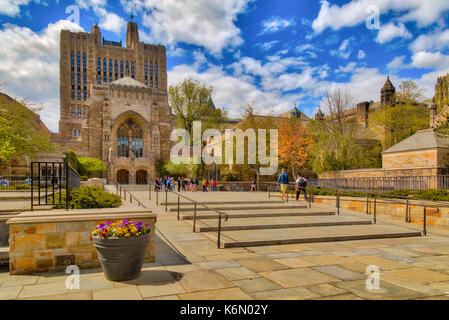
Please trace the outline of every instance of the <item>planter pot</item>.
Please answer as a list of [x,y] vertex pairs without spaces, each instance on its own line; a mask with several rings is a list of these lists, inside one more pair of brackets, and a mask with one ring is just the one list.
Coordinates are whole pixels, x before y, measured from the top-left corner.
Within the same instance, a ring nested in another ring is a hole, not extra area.
[[93,237],[93,243],[98,253],[98,257],[104,273],[107,279],[113,281],[123,281],[135,279],[139,276],[146,254],[146,250],[150,240],[150,233],[139,237],[129,238],[114,238],[102,239],[98,237]]

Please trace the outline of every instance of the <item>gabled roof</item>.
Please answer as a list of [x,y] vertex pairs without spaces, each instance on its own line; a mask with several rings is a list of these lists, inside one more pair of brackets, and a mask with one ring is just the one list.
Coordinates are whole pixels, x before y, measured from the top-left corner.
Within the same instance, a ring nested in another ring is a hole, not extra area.
[[382,89],[383,90],[395,90],[395,88],[390,80],[389,76],[388,76],[386,81]]
[[113,85],[130,86],[147,88],[148,86],[130,77],[125,77],[120,79],[119,79],[112,82],[111,84]]
[[406,139],[393,146],[382,153],[392,153],[417,150],[437,148],[449,148],[449,135],[444,134],[437,132],[432,129],[425,130],[421,130],[417,132],[413,135]]

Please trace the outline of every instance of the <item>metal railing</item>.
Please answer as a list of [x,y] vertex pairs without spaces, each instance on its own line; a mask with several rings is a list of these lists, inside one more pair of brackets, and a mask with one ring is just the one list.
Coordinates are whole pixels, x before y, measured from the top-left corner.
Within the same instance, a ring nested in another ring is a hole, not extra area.
[[[220,249],[221,237],[221,231],[223,215],[225,217],[225,221],[228,221],[229,215],[226,213],[210,207],[202,203],[192,199],[177,192],[169,189],[162,185],[154,185],[153,187],[156,195],[155,200],[157,205],[160,205],[159,198],[159,193],[165,193],[165,212],[168,212],[168,194],[171,193],[177,196],[177,219],[180,220],[181,203],[180,199],[182,198],[190,202],[193,206],[193,232],[196,233],[197,211],[198,204],[199,205],[207,210],[212,211],[218,214],[217,242],[217,248]],[[152,195],[151,197],[152,190],[152,186],[150,183],[149,190],[149,198],[151,201]]]
[[[70,200],[70,194],[71,190],[80,186],[80,175],[70,165],[65,162],[32,162],[31,165],[30,189],[31,195],[31,211],[33,211],[35,206],[46,206],[50,205],[64,207],[69,210]],[[35,191],[38,197],[35,200]],[[64,191],[66,195],[62,195]]]
[[[423,227],[422,232],[424,236],[427,235],[427,215],[430,208],[434,209],[434,213],[438,213],[441,208],[449,208],[449,203],[440,201],[431,201],[431,200],[398,196],[394,196],[390,194],[385,194],[381,192],[368,192],[366,195],[366,214],[371,215],[370,209],[372,203],[372,221],[375,225],[377,222],[377,206],[380,204],[399,204],[405,206],[405,217],[404,221],[407,223],[411,223],[411,207],[423,207]],[[336,214],[340,216],[341,202],[348,201],[354,201],[354,199],[347,199],[341,197],[361,197],[361,195],[354,195],[353,190],[346,190],[338,188],[326,188],[310,186],[305,188],[307,189],[309,196],[309,209],[313,202],[315,194],[322,193],[322,191],[327,191],[335,195],[324,194],[321,196],[335,197]],[[272,183],[268,188],[268,195],[269,199],[272,197],[271,192],[280,190],[276,183]],[[292,184],[290,184],[290,191]]]
[[132,193],[125,187],[115,181],[112,181],[116,188],[116,194],[121,197],[122,197],[122,190],[123,192],[123,198],[126,202],[127,198],[127,192],[128,194],[128,198],[131,204],[133,203],[133,198],[136,203],[137,203],[138,207],[141,207],[146,208],[142,202]]

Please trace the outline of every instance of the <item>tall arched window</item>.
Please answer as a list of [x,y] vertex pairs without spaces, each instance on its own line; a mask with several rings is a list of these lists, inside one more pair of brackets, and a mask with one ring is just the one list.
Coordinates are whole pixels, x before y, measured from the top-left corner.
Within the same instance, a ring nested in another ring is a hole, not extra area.
[[123,61],[120,61],[120,78],[123,78],[124,76],[124,65]]
[[106,83],[107,81],[107,63],[105,57],[103,60],[103,83]]
[[148,63],[149,62],[145,61],[144,66],[145,82],[146,85],[148,85]]
[[72,108],[71,110],[72,118],[75,118],[75,108]]
[[131,153],[137,158],[143,157],[143,131],[133,120],[129,119],[120,125],[120,126],[117,130],[117,153],[118,157],[125,157],[129,158]]
[[153,87],[153,64],[154,63],[150,62],[150,68],[149,66],[150,70],[150,86]]
[[110,59],[109,62],[109,82],[112,82],[113,80],[113,68],[112,59]]
[[156,62],[155,67],[155,88],[158,88],[158,65]]
[[127,60],[126,65],[126,76],[129,76],[129,63]]
[[98,58],[97,63],[97,83],[100,84],[101,84],[101,58]]
[[75,98],[75,76],[74,71],[75,73],[75,68],[74,64],[75,62],[74,53],[75,52],[71,51],[71,97],[73,101]]
[[133,61],[131,64],[131,77],[134,78],[135,76],[135,65]]
[[114,65],[115,80],[119,79],[118,78],[118,64],[117,60],[115,60]]

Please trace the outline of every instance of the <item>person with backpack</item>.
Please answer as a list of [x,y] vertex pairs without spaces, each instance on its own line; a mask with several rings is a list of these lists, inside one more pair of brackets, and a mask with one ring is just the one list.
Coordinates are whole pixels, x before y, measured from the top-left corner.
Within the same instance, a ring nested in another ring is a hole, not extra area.
[[279,175],[278,182],[279,186],[280,184],[281,192],[281,196],[282,200],[286,201],[288,196],[287,194],[289,182],[288,174],[286,172],[286,168],[282,169],[282,173]]
[[304,195],[304,201],[307,202],[309,201],[307,197],[306,186],[307,188],[307,179],[298,174],[297,176],[296,185],[296,200],[299,201],[299,197],[301,193],[302,191]]

